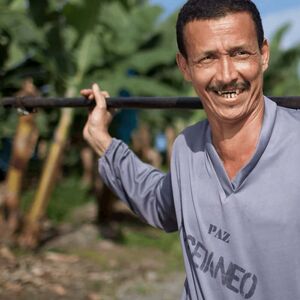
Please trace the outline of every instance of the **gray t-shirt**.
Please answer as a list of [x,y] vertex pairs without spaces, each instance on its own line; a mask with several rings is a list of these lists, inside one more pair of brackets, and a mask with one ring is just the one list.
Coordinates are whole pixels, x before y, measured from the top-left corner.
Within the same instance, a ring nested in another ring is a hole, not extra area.
[[252,158],[233,180],[229,180],[222,163],[212,143],[210,128],[207,121],[200,122],[184,130],[177,138],[174,144],[170,173],[164,174],[139,160],[125,144],[115,139],[99,163],[100,173],[107,185],[124,201],[129,205],[134,212],[151,225],[161,228],[168,232],[179,230],[186,272],[186,279],[182,299],[203,300],[225,300],[248,299],[271,300],[293,300],[300,299],[300,260],[299,256],[300,238],[300,112],[279,107],[269,99],[265,98],[265,115],[258,145]]

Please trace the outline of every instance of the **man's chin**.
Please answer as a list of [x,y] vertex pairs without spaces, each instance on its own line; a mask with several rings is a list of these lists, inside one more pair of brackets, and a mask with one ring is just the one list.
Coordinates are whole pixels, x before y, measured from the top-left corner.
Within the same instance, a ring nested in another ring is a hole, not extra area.
[[226,107],[228,108],[222,108],[224,109],[220,110],[214,114],[215,120],[221,124],[230,124],[235,125],[233,124],[239,123],[245,119],[246,119],[248,115],[246,111],[239,105],[230,105]]

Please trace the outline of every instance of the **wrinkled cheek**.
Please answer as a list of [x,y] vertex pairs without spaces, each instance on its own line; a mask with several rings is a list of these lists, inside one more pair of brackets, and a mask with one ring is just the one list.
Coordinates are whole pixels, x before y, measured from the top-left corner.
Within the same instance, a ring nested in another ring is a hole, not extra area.
[[241,62],[237,63],[236,67],[238,71],[246,80],[251,81],[256,79],[259,78],[263,71],[262,70],[262,66],[256,62],[252,61],[247,61],[249,62]]
[[196,85],[201,88],[205,88],[213,79],[216,73],[216,72],[215,68],[209,67],[211,68],[202,68],[194,67],[192,70],[191,75],[192,79],[192,83]]
[[196,81],[192,82],[193,87],[198,96],[203,97],[207,97],[208,95],[207,87],[208,88],[210,84],[210,82],[208,81]]

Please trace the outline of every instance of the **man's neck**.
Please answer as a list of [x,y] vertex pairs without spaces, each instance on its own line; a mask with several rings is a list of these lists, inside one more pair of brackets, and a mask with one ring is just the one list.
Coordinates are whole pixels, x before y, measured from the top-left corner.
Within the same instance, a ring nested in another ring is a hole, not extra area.
[[223,163],[225,169],[230,180],[232,180],[237,174],[249,161],[254,154],[258,143],[263,121],[264,109],[264,103],[257,107],[255,111],[245,119],[234,122],[227,123],[210,120],[209,119],[212,133],[212,138],[213,144],[219,156]]

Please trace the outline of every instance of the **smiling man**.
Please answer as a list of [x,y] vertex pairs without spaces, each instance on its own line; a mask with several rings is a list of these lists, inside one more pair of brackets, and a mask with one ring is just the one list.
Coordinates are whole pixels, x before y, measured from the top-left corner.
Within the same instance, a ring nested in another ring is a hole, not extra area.
[[[263,83],[263,73],[267,68],[269,57],[269,48],[266,40],[261,41],[256,38],[256,26],[249,12],[237,11],[215,19],[191,20],[182,29],[178,23],[178,40],[181,33],[185,42],[182,46],[181,52],[177,55],[178,64],[186,80],[191,81],[197,93],[203,101],[204,108],[207,114],[212,132],[213,143],[223,162],[229,178],[233,179],[237,173],[252,156],[258,140],[263,118],[264,104],[262,87]],[[208,1],[213,14],[223,14],[221,5],[216,8],[214,1]],[[183,9],[182,16],[190,17],[190,12]],[[244,5],[236,3],[237,8]],[[252,7],[248,1],[249,10]],[[200,5],[198,0],[195,5]],[[262,26],[259,22],[257,26]]]
[[186,80],[190,81],[203,103],[208,119],[184,130],[177,138],[174,144],[170,172],[165,174],[141,162],[124,144],[108,135],[108,127],[113,114],[106,109],[105,98],[109,94],[100,91],[98,86],[82,91],[82,95],[96,100],[96,107],[90,114],[84,130],[84,137],[101,157],[99,161],[100,173],[107,185],[138,215],[147,222],[168,232],[179,231],[187,277],[185,283],[182,299],[209,300],[231,299],[290,300],[300,299],[300,288],[298,282],[300,274],[300,260],[298,254],[300,243],[299,231],[300,227],[300,171],[300,112],[278,107],[263,95],[263,73],[268,67],[269,47],[264,35],[259,12],[250,0],[189,0],[180,11],[177,22],[177,38],[179,50],[177,57],[178,65]]

